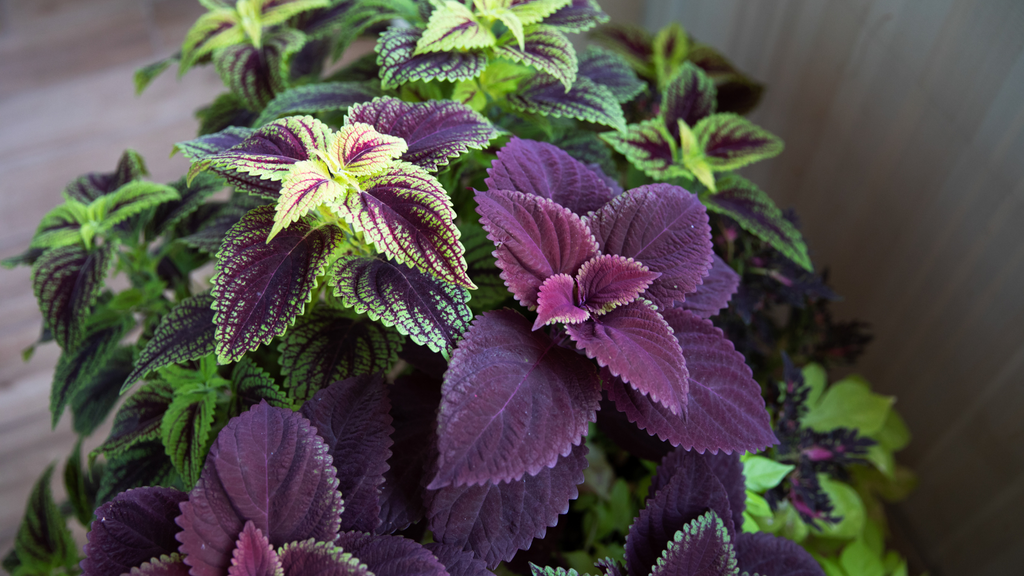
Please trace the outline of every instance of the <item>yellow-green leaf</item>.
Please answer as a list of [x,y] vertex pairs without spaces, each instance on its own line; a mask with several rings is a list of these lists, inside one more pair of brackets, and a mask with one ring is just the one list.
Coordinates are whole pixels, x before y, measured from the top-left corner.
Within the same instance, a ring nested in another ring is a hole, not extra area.
[[429,20],[426,29],[417,43],[414,54],[443,51],[462,51],[493,46],[497,41],[490,29],[478,22],[472,12],[460,2],[449,0],[436,7]]

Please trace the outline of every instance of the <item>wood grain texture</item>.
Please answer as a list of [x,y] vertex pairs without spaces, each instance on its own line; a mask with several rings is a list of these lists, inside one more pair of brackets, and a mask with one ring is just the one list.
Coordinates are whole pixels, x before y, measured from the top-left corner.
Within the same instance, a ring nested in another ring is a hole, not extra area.
[[781,204],[797,208],[817,266],[830,266],[835,287],[847,300],[835,308],[841,317],[859,317],[872,323],[876,339],[858,368],[881,391],[899,396],[898,406],[914,434],[914,442],[900,457],[921,474],[920,488],[900,509],[928,563],[940,574],[1001,574],[1017,572],[1024,559],[1024,526],[1017,520],[1024,511],[1024,301],[1024,104],[1024,4],[1015,1],[933,0],[889,0],[837,2],[790,0],[773,2],[649,0],[645,23],[652,29],[675,19],[701,40],[718,47],[742,69],[769,85],[763,103],[751,119],[783,137],[788,147],[782,156],[744,171]]

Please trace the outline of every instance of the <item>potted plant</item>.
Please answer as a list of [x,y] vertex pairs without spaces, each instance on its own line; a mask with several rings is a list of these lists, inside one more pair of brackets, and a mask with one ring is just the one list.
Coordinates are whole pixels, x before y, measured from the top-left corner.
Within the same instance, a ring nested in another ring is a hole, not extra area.
[[[44,217],[28,251],[5,264],[29,265],[44,321],[43,338],[62,347],[50,399],[54,425],[69,408],[76,432],[86,437],[116,409],[109,438],[84,461],[78,446],[63,468],[69,506],[57,508],[49,489],[53,466],[37,482],[14,550],[3,563],[11,574],[484,574],[491,570],[560,574],[599,568],[610,574],[801,574],[906,573],[899,555],[883,556],[885,524],[878,497],[899,498],[907,483],[891,457],[909,438],[890,401],[853,378],[827,386],[823,363],[854,359],[866,342],[862,325],[833,323],[826,305],[834,296],[814,270],[795,220],[734,169],[781,153],[782,141],[745,118],[763,88],[674,24],[655,34],[611,24],[593,0],[402,0],[199,0],[208,10],[190,30],[179,53],[136,73],[138,91],[168,66],[214,65],[229,90],[199,112],[200,135],[173,148],[193,162],[187,175],[169,185],[147,181],[143,158],[127,150],[112,172],[83,174],[64,189],[64,202]],[[331,66],[357,36],[376,35],[376,50],[343,67]],[[78,551],[66,527],[65,512],[90,528],[85,551]],[[582,31],[602,44],[578,53],[566,35]],[[127,277],[126,289],[106,283],[116,273]],[[783,303],[793,310],[784,320],[772,311]]]

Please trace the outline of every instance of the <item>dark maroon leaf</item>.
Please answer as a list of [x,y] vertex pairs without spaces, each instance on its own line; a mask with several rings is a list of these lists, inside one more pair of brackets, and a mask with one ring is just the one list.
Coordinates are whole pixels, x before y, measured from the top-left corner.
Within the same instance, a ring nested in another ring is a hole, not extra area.
[[97,509],[88,536],[84,551],[86,557],[81,564],[84,576],[104,576],[127,573],[132,568],[161,555],[174,553],[179,545],[175,537],[179,529],[173,520],[180,514],[179,503],[186,501],[189,495],[171,488],[145,487],[126,491]]
[[736,546],[739,567],[743,572],[765,576],[821,576],[825,574],[821,567],[810,554],[798,544],[790,540],[765,533],[745,533],[737,535]]
[[756,107],[764,91],[764,86],[744,75],[730,62],[721,54],[709,46],[700,44],[691,47],[687,59],[693,62],[708,74],[715,82],[717,89],[717,108],[719,112],[732,112],[745,115]]
[[491,122],[467,106],[458,102],[439,100],[417,103],[404,102],[396,98],[384,96],[365,104],[358,104],[352,107],[347,117],[347,123],[361,122],[373,126],[378,132],[403,138],[408,145],[408,150],[402,155],[401,159],[418,165],[432,172],[449,163],[449,159],[462,155],[471,148],[482,149],[500,133]]
[[696,196],[677,186],[666,184],[652,184],[629,190],[587,217],[587,223],[594,235],[602,252],[634,258],[654,272],[659,272],[663,275],[649,287],[644,297],[654,301],[662,311],[671,308],[676,300],[683,300],[686,293],[693,291],[707,273],[713,261],[710,228],[706,211]]
[[190,494],[189,501],[181,506],[182,514],[176,521],[183,530],[177,535],[193,576],[221,576],[229,565],[236,538],[248,520],[252,520],[274,546],[309,538],[332,542],[338,532],[342,499],[327,447],[304,417],[287,409],[277,408],[262,403],[228,422],[211,447],[200,479]]
[[432,52],[413,55],[422,33],[419,29],[404,29],[393,27],[381,34],[375,49],[378,54],[377,63],[380,67],[380,78],[383,89],[396,88],[402,84],[417,80],[445,80],[449,81],[466,80],[479,76],[487,66],[487,57],[481,52]]
[[601,366],[607,366],[613,374],[630,383],[631,387],[650,397],[654,402],[662,405],[675,415],[684,415],[687,410],[687,367],[682,351],[667,322],[647,302],[635,301],[581,324],[566,326],[566,331],[579,348],[586,351],[588,357],[596,359]]
[[521,549],[527,549],[535,538],[542,538],[548,527],[555,526],[559,515],[567,512],[571,501],[578,496],[577,486],[583,482],[583,471],[587,466],[587,447],[581,444],[573,447],[571,453],[558,459],[554,466],[511,482],[487,483],[477,486],[451,486],[427,493],[430,526],[435,538],[444,543],[470,550],[490,568],[496,567],[500,562],[509,560]]
[[173,364],[195,360],[210,354],[215,351],[213,297],[206,292],[183,300],[161,319],[154,332],[153,336],[143,348],[134,368],[121,387],[123,393],[138,380],[157,369]]
[[745,478],[739,452],[738,451],[731,454],[721,452],[714,454],[707,452],[703,455],[705,461],[722,484],[728,495],[732,515],[733,525],[738,527],[742,526],[746,497]]
[[369,534],[349,531],[341,533],[336,542],[339,547],[356,557],[376,576],[405,576],[410,575],[433,576],[448,576],[445,568],[432,553],[417,542],[400,536]]
[[715,512],[709,511],[685,525],[681,530],[677,531],[651,572],[652,576],[739,576],[737,562],[731,535]]
[[228,569],[228,576],[278,576],[282,573],[280,560],[267,538],[251,520],[246,522],[242,532],[238,536],[230,567]]
[[312,539],[287,544],[280,551],[280,559],[283,569],[284,576],[376,576],[360,563],[359,559],[353,556],[347,551],[330,542],[317,542]]
[[381,524],[377,529],[377,533],[391,533],[405,528],[423,518],[426,511],[423,503],[421,482],[426,472],[426,466],[436,458],[436,413],[441,397],[440,391],[441,385],[440,376],[436,380],[416,371],[413,375],[399,377],[391,388],[390,393],[392,404],[391,412],[394,427],[392,452],[380,498],[381,510],[380,514]]
[[387,385],[382,376],[378,374],[370,376],[362,375],[337,382],[318,392],[303,405],[301,412],[316,429],[319,436],[324,439],[337,471],[339,486],[345,505],[341,518],[341,529],[371,532],[378,528],[380,512],[379,496],[391,451],[393,429]]
[[666,457],[657,473],[665,478],[653,496],[648,498],[646,505],[629,530],[626,545],[626,563],[630,576],[647,576],[676,532],[708,510],[716,512],[730,533],[735,531],[727,492],[701,455],[695,452],[678,449]]
[[727,307],[740,282],[740,277],[726,262],[714,254],[714,261],[708,276],[703,277],[703,283],[697,287],[695,292],[687,294],[682,304],[682,308],[691,312],[701,318],[709,318],[716,315],[723,309]]
[[492,573],[488,571],[485,562],[475,557],[472,552],[464,551],[461,547],[435,542],[423,545],[445,566],[449,576],[492,576]]
[[635,69],[647,68],[648,73],[653,77],[653,72],[650,68],[650,63],[653,57],[653,37],[645,29],[633,24],[612,23],[603,26],[591,33],[591,37],[599,43],[623,55]]
[[287,333],[280,347],[281,372],[285,377],[285,387],[298,400],[309,399],[316,391],[326,387],[331,383],[351,377],[389,371],[396,361],[404,340],[401,335],[377,322],[366,320],[354,320],[341,311],[325,307],[317,307],[311,315],[302,316]]
[[620,102],[628,102],[644,91],[646,84],[638,78],[627,62],[618,54],[596,46],[590,46],[579,59],[578,74],[606,87],[616,98]]
[[622,256],[605,254],[595,257],[582,266],[577,277],[580,302],[595,315],[603,314],[619,306],[633,301],[659,277],[660,273],[650,271],[640,263]]
[[674,138],[679,138],[678,120],[683,120],[691,129],[700,120],[714,113],[716,105],[716,93],[714,82],[699,68],[690,62],[684,62],[676,74],[669,82],[664,91],[662,106],[662,117],[667,128]]
[[752,372],[729,340],[710,322],[678,308],[663,312],[687,356],[687,368],[690,374],[687,419],[682,420],[617,380],[613,380],[608,388],[609,397],[630,420],[646,431],[686,450],[735,452],[757,451],[778,442],[773,433],[758,383],[752,377]]
[[[659,463],[673,448],[671,444],[647,433],[628,420],[625,414],[616,409],[614,404],[605,398],[602,402],[597,417],[597,426],[604,434],[622,449],[640,458]],[[606,369],[602,370],[602,378],[614,379]]]
[[[181,237],[179,240],[191,247],[215,256],[220,249],[227,232],[249,211],[268,202],[264,199],[245,194],[235,193],[230,200],[217,208],[208,219],[203,222],[194,233]],[[263,182],[274,183],[268,180]]]
[[595,420],[600,397],[600,381],[593,365],[575,352],[562,347],[542,331],[531,332],[529,321],[515,311],[503,309],[478,316],[451,358],[445,377],[438,420],[438,471],[428,488],[517,480],[525,474],[535,474],[555,464],[559,456],[566,456],[587,431],[588,423]]
[[147,230],[152,229],[155,235],[163,234],[200,208],[210,196],[225,187],[225,182],[220,178],[212,174],[203,174],[192,180],[191,186],[185,182],[188,178],[184,177],[170,184],[179,194],[180,199],[162,204],[157,207],[149,224]]
[[511,141],[497,152],[497,157],[488,170],[488,177],[485,182],[489,190],[513,190],[548,198],[579,215],[598,209],[615,195],[601,177],[564,151],[551,144],[513,137]]
[[575,276],[580,266],[599,252],[590,231],[580,217],[551,200],[538,195],[506,190],[476,191],[477,211],[481,216],[480,222],[497,248],[495,252],[498,267],[502,269],[501,276],[516,299],[525,306],[532,307],[537,306],[537,294],[541,285],[548,277],[562,273]]
[[65,350],[75,347],[82,336],[84,322],[98,295],[112,261],[114,249],[112,245],[108,244],[88,252],[79,245],[71,245],[49,250],[43,253],[33,265],[32,282],[45,327],[50,330],[58,344]]
[[163,486],[181,483],[170,459],[167,455],[163,443],[158,439],[135,443],[125,450],[112,456],[108,456],[95,501],[99,504],[112,500],[116,495],[129,489],[150,486]]
[[604,13],[594,0],[573,0],[570,4],[556,11],[541,22],[545,25],[553,26],[567,32],[583,32],[597,25],[608,21],[608,15]]
[[293,223],[267,243],[267,238],[274,225],[274,206],[264,206],[252,210],[229,231],[218,257],[217,272],[214,278],[212,291],[218,358],[222,363],[236,361],[248,352],[284,333],[302,312],[311,295],[317,276],[323,274],[329,258],[343,239],[339,228],[305,217]]
[[108,457],[126,449],[136,443],[159,438],[162,419],[173,398],[173,390],[170,384],[163,382],[153,382],[142,387],[127,399],[119,409],[115,416],[109,437],[97,450],[105,453]]
[[142,158],[136,151],[129,149],[123,152],[114,171],[108,173],[92,172],[79,177],[67,185],[62,194],[65,199],[72,199],[87,204],[100,197],[110,193],[131,181],[139,179],[149,173]]

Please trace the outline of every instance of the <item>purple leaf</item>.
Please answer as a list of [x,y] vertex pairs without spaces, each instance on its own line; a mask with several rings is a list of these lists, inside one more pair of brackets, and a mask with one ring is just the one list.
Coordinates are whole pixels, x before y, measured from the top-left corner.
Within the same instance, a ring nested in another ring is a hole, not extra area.
[[521,549],[527,549],[535,538],[543,538],[548,527],[555,526],[559,515],[567,512],[571,501],[578,497],[577,486],[584,481],[583,469],[587,467],[587,447],[581,444],[573,447],[570,454],[559,457],[554,467],[544,468],[537,474],[530,474],[517,481],[484,484],[477,486],[451,486],[427,493],[430,527],[436,540],[471,551],[490,568],[496,567],[500,562],[509,560]]
[[683,420],[617,380],[612,381],[608,388],[609,397],[630,420],[646,431],[686,450],[735,452],[757,451],[778,442],[773,433],[758,383],[753,380],[751,370],[729,340],[710,321],[699,318],[683,309],[665,310],[664,315],[687,356],[687,368],[690,375],[687,419]]
[[515,43],[498,46],[493,49],[496,56],[531,66],[559,80],[563,85],[566,92],[571,88],[577,76],[577,68],[578,64],[575,50],[567,38],[560,32],[554,29],[534,28],[525,35],[523,49]]
[[645,576],[651,573],[651,569],[676,532],[708,510],[715,511],[730,534],[734,529],[727,492],[701,455],[678,449],[667,456],[659,468],[658,474],[666,478],[653,496],[648,498],[646,505],[631,527],[627,538],[625,556],[629,574],[636,576]]
[[287,544],[280,549],[279,554],[284,576],[376,576],[351,553],[330,542],[317,542],[313,539]]
[[154,332],[152,337],[143,348],[133,370],[126,379],[121,388],[122,394],[137,381],[153,371],[169,365],[198,359],[215,351],[213,297],[204,293],[183,300],[161,319]]
[[100,197],[109,194],[131,181],[139,179],[149,173],[142,158],[136,151],[130,149],[123,152],[114,171],[107,173],[93,172],[80,176],[67,185],[61,195],[66,199],[73,199],[83,203],[88,204]]
[[32,283],[45,326],[63,350],[68,350],[76,346],[83,335],[84,323],[101,289],[113,259],[113,246],[108,244],[89,252],[77,244],[47,250],[35,262],[32,269]]
[[597,560],[595,563],[595,567],[600,568],[605,576],[626,576],[626,571],[622,562],[614,560],[607,556],[606,558]]
[[367,375],[390,370],[397,360],[404,338],[394,330],[367,319],[353,320],[342,311],[326,307],[317,307],[312,314],[304,316],[287,332],[280,346],[281,373],[285,376],[285,387],[297,400],[304,401],[333,382],[356,376]]
[[579,299],[584,307],[596,315],[604,314],[619,306],[633,301],[655,281],[661,274],[657,272],[650,272],[648,268],[630,258],[608,254],[598,256],[583,264],[578,275]]
[[512,310],[503,309],[478,316],[453,355],[446,372],[438,421],[438,472],[429,485],[429,489],[516,480],[527,474],[533,475],[555,464],[559,456],[566,456],[587,431],[588,423],[594,421],[600,398],[599,379],[593,365],[574,352],[562,347],[541,331],[531,332],[528,320]]
[[445,568],[432,553],[417,542],[400,536],[367,534],[356,532],[342,532],[335,543],[344,550],[356,557],[367,566],[375,576],[405,576],[409,575],[432,576],[448,576]]
[[131,569],[127,576],[190,576],[189,568],[178,553],[160,556]]
[[542,283],[538,295],[537,318],[532,328],[535,331],[546,325],[557,322],[569,324],[577,324],[590,318],[590,312],[580,306],[576,282],[573,278],[566,274],[558,274],[550,277]]
[[489,190],[512,190],[548,198],[579,215],[583,215],[602,206],[614,196],[614,192],[601,177],[564,151],[551,144],[513,137],[511,141],[498,151],[497,156],[488,170],[488,178],[484,180]]
[[188,502],[181,504],[182,515],[175,521],[183,528],[177,539],[194,576],[221,576],[229,565],[236,538],[250,519],[275,546],[308,538],[332,542],[338,533],[342,499],[327,447],[304,417],[287,409],[277,408],[261,403],[228,423],[211,446],[200,480],[190,494]]
[[334,277],[329,281],[345,306],[352,307],[360,314],[364,313],[388,326],[393,326],[401,333],[409,336],[416,344],[428,346],[431,350],[447,355],[469,325],[472,313],[466,304],[470,297],[468,291],[464,288],[443,282],[429,275],[378,256],[374,258],[348,257],[339,258]]
[[735,576],[739,574],[732,538],[722,521],[712,510],[686,524],[675,535],[651,572],[651,576]]
[[371,376],[358,376],[337,382],[318,392],[302,406],[301,412],[316,429],[319,436],[323,438],[333,459],[339,480],[339,489],[346,505],[341,517],[341,529],[371,532],[378,526],[380,509],[378,499],[391,452],[393,428],[386,381],[378,374]]
[[617,53],[592,45],[580,58],[579,63],[578,74],[608,88],[620,103],[628,102],[644,91],[646,84],[640,80],[624,58]]
[[739,114],[746,114],[755,108],[763,93],[764,86],[745,76],[730,62],[721,54],[709,46],[701,44],[691,46],[687,58],[707,73],[715,82],[717,89],[717,108],[719,112],[733,112]]
[[677,186],[666,184],[652,184],[630,190],[587,217],[587,223],[594,234],[601,252],[634,258],[654,272],[659,272],[663,275],[649,287],[644,297],[654,301],[662,311],[673,307],[675,300],[683,300],[686,293],[694,291],[713,263],[710,227],[706,211],[696,196]]
[[390,390],[392,405],[391,413],[395,430],[393,437],[392,455],[389,461],[390,467],[384,475],[385,481],[380,498],[381,507],[379,533],[391,533],[405,528],[423,518],[426,511],[423,503],[421,481],[426,473],[425,466],[436,458],[436,413],[440,400],[441,381],[430,378],[419,372],[409,376],[400,376]]
[[422,33],[419,29],[403,29],[392,27],[380,35],[375,49],[378,54],[377,63],[380,67],[381,86],[385,89],[396,88],[402,84],[417,80],[446,80],[452,82],[471,79],[480,75],[487,66],[487,58],[482,52],[433,52],[413,55]]
[[491,122],[464,104],[452,101],[435,100],[419,103],[408,103],[385,95],[367,103],[354,105],[350,110],[346,121],[365,123],[372,126],[379,132],[404,139],[408,145],[408,149],[400,159],[420,166],[431,172],[449,163],[449,159],[457,157],[467,152],[470,148],[479,149],[486,147],[489,141],[498,136],[499,131]]
[[[647,433],[628,420],[625,414],[616,409],[614,404],[604,398],[599,409],[597,419],[597,426],[604,434],[622,449],[640,458],[656,462],[660,461],[674,448],[671,444]],[[607,382],[614,378],[606,368],[601,373],[603,380]]]
[[228,576],[284,576],[280,560],[266,536],[249,519],[238,537],[232,556],[231,565],[228,569]]
[[688,126],[692,127],[696,125],[698,121],[714,113],[716,104],[716,92],[714,84],[710,77],[691,62],[684,62],[675,75],[664,89],[661,116],[667,128],[674,138],[679,138],[678,125],[678,120],[683,120]]
[[284,333],[302,312],[311,295],[317,276],[324,274],[328,259],[342,241],[342,235],[337,227],[306,218],[301,219],[282,231],[269,243],[267,237],[274,224],[274,207],[262,206],[251,211],[230,229],[218,256],[217,273],[213,278],[213,291],[218,359],[223,363],[234,362],[250,351]]
[[218,153],[206,156],[194,162],[189,172],[189,179],[202,170],[210,169],[231,181],[231,176],[236,173],[276,181],[284,180],[295,163],[317,157],[314,150],[326,150],[326,144],[331,132],[330,128],[318,120],[308,116],[294,116],[275,121],[261,127],[240,143]]
[[766,576],[824,576],[824,571],[814,558],[798,544],[790,540],[765,533],[743,533],[736,538],[736,546],[739,568],[744,572]]
[[423,545],[445,566],[449,576],[492,576],[492,573],[488,571],[485,562],[475,557],[472,552],[464,551],[461,547],[435,542]]
[[103,576],[126,573],[132,568],[161,555],[174,553],[179,545],[175,537],[179,530],[174,520],[180,513],[178,504],[188,499],[188,495],[172,488],[147,487],[133,489],[122,493],[96,510],[84,551],[86,558],[81,562],[82,576]]
[[476,192],[477,210],[481,217],[480,222],[497,248],[495,252],[498,267],[502,269],[501,276],[516,299],[527,307],[537,306],[537,296],[540,286],[548,277],[558,274],[575,276],[580,266],[599,252],[590,231],[580,217],[556,203],[538,195],[506,190],[483,191]]
[[588,357],[596,359],[601,366],[607,366],[613,374],[630,383],[632,387],[668,409],[674,415],[683,415],[687,410],[687,366],[681,349],[668,324],[657,311],[644,301],[634,301],[584,323],[566,326],[566,330],[579,349],[585,350]]
[[739,452],[729,454],[722,452],[715,454],[708,452],[704,454],[705,461],[722,484],[728,495],[734,526],[742,526],[746,500],[745,478]]
[[302,113],[311,114],[345,109],[358,103],[369,101],[380,93],[370,85],[360,82],[324,82],[297,86],[281,93],[269,102],[253,125],[260,126],[280,116]]
[[737,291],[740,281],[740,276],[726,262],[715,254],[713,264],[708,276],[703,278],[703,283],[697,287],[695,292],[687,294],[682,304],[682,308],[691,312],[701,318],[709,318],[716,315],[723,309],[727,307],[733,295]]
[[518,91],[508,95],[507,99],[513,108],[529,113],[555,117],[574,118],[579,120],[608,126],[620,131],[625,129],[626,124],[622,109],[614,95],[608,88],[585,77],[578,77],[567,93],[560,80],[541,72],[519,85]]
[[542,23],[548,26],[552,26],[566,32],[578,33],[583,32],[608,21],[609,17],[605,14],[594,0],[574,0],[568,5],[563,7],[544,19]]

